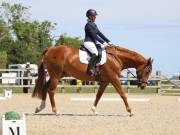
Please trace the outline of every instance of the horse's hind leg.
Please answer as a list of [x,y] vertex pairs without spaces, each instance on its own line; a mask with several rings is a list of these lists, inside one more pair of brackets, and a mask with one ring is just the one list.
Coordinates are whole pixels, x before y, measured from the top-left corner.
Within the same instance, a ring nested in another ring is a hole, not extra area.
[[52,113],[53,112],[57,114],[58,112],[57,111],[55,102],[54,97],[55,91],[58,83],[58,79],[54,78],[50,78],[49,82],[50,80],[49,84],[49,88],[48,92],[51,104],[52,109]]
[[112,84],[116,89],[119,94],[123,100],[125,104],[127,112],[131,113],[130,114],[130,116],[134,115],[132,113],[132,111],[127,101],[127,98],[124,91],[123,90],[121,85],[118,79],[117,81],[113,81]]
[[47,87],[49,82],[47,82],[44,88],[44,92],[45,91],[42,96],[42,100],[40,106],[38,107],[36,107],[35,113],[37,113],[41,111],[45,108],[46,104],[47,88],[48,89]]
[[42,99],[40,106],[36,108],[35,113],[37,113],[41,111],[45,108],[46,104],[46,100],[44,99],[45,100]]
[[95,110],[100,99],[106,87],[109,83],[110,82],[102,82],[101,81],[100,86],[96,95],[96,98],[94,104],[91,109],[92,110],[94,114],[98,114],[99,113]]

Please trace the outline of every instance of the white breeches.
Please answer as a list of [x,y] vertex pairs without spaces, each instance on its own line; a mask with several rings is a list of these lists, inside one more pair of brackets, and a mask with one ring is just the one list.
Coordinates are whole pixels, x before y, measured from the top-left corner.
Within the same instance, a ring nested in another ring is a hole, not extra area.
[[95,44],[92,42],[84,42],[84,44],[85,48],[89,50],[92,54],[96,54],[97,57],[98,55],[98,51]]

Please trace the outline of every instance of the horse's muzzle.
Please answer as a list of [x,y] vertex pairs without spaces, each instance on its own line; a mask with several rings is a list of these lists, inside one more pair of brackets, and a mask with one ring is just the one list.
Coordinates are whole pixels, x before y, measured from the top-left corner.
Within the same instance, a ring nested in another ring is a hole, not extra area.
[[139,81],[138,86],[141,90],[145,90],[143,89],[147,86],[147,82],[140,82]]

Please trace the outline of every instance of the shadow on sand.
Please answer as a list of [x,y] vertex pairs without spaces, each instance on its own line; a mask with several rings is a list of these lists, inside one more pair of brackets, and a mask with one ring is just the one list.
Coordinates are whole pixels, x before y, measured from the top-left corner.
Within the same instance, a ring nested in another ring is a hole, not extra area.
[[128,114],[124,115],[118,114],[96,114],[98,115],[92,114],[80,114],[66,113],[57,114],[49,113],[31,113],[33,114],[29,113],[26,113],[26,116],[72,116],[73,118],[73,116],[88,117],[88,116],[91,117],[95,117],[99,116],[106,117],[129,117],[129,115]]

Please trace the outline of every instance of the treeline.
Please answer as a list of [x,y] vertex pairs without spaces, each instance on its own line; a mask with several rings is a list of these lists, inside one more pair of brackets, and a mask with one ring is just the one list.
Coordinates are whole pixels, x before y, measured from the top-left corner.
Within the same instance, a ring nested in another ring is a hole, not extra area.
[[0,60],[0,68],[5,68],[9,64],[14,64],[30,62],[31,63],[37,63],[39,57],[44,49],[53,46],[51,45],[65,44],[70,45],[75,47],[79,47],[82,41],[80,37],[71,37],[66,35],[68,34],[57,35],[55,41],[55,37],[52,36],[52,31],[56,29],[56,23],[51,22],[46,20],[41,22],[32,19],[28,9],[31,7],[26,7],[21,4],[12,4],[3,2],[0,6]]

